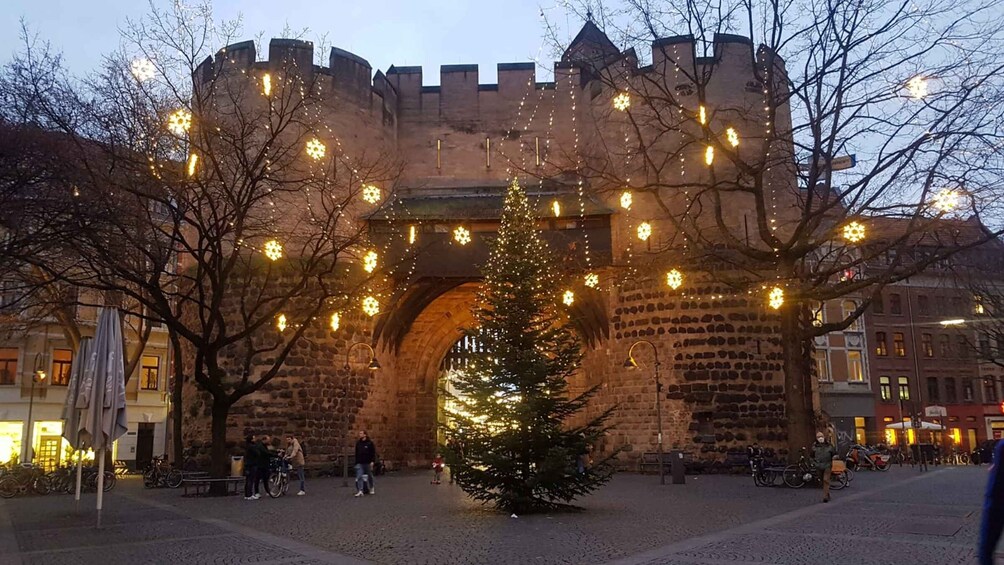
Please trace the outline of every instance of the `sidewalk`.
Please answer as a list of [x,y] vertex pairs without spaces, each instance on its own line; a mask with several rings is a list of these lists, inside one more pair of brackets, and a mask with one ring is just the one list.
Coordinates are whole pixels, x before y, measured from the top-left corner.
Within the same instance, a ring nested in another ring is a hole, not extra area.
[[599,563],[612,562],[620,565],[658,563],[882,563],[970,563],[974,560],[980,500],[986,468],[952,468],[921,474],[907,467],[884,473],[859,473],[849,489],[835,493],[833,503],[821,505],[819,489],[756,488],[746,476],[688,477],[687,485],[659,485],[657,477],[623,474],[582,503],[585,512],[513,517],[480,508],[449,484],[430,485],[427,473],[378,478],[377,495],[354,499],[339,477],[308,481],[308,496],[246,501],[240,498],[182,498],[177,490],[144,490],[138,480],[122,481],[106,499],[105,529],[94,530],[93,494],[83,501],[81,515],[74,515],[72,497],[54,496],[0,501],[0,563],[363,563]]

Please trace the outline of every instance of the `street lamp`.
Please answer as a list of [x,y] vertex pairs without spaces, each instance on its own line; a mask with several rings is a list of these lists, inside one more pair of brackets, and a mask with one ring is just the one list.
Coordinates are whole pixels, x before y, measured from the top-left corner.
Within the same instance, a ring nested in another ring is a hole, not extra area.
[[381,367],[377,360],[374,349],[368,344],[364,342],[358,342],[351,345],[346,352],[346,358],[344,368],[346,370],[350,370],[349,359],[349,355],[354,348],[358,346],[362,346],[369,350],[370,358],[367,368],[372,371],[379,370]]
[[29,463],[33,463],[33,450],[32,446],[33,438],[32,427],[34,392],[36,383],[41,383],[47,378],[47,374],[43,367],[44,357],[42,352],[35,355],[35,369],[31,377],[29,408],[27,422],[28,426],[27,437],[27,449],[26,458]]
[[657,433],[657,449],[659,464],[660,484],[665,486],[665,477],[663,457],[663,439],[661,409],[661,384],[659,376],[659,370],[660,364],[657,345],[647,340],[639,340],[632,344],[629,350],[628,356],[624,363],[624,367],[630,369],[638,368],[638,364],[633,357],[633,351],[635,347],[641,344],[647,344],[653,348],[655,362],[654,369],[656,388]]

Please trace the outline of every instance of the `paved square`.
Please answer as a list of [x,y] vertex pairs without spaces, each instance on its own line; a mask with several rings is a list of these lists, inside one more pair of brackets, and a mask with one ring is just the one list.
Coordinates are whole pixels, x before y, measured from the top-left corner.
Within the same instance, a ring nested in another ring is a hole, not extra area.
[[962,564],[974,561],[985,467],[946,468],[922,474],[906,466],[886,473],[859,473],[849,489],[835,493],[833,503],[821,505],[819,489],[756,488],[746,476],[689,476],[686,485],[659,486],[657,477],[621,474],[594,496],[582,501],[584,512],[508,517],[473,504],[454,485],[430,485],[426,473],[379,477],[376,495],[355,499],[339,477],[309,480],[307,496],[245,501],[240,498],[184,498],[175,490],[145,490],[137,479],[123,480],[106,499],[105,528],[94,530],[93,494],[84,499],[80,515],[74,513],[72,497],[54,496],[4,500],[0,506],[0,563],[60,564],[211,563],[392,563],[469,564],[551,563],[676,564],[765,563],[781,564],[858,563]]

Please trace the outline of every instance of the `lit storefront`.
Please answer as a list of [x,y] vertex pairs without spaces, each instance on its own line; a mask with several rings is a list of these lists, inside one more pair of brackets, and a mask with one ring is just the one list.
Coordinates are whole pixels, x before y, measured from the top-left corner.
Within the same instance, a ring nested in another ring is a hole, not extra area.
[[6,464],[19,460],[22,446],[23,422],[19,421],[5,421],[0,423],[0,463]]

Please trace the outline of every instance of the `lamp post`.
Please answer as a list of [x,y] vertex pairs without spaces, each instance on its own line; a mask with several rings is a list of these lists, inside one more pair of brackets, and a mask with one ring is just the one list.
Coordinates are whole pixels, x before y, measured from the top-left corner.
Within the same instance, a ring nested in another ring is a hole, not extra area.
[[[349,363],[350,354],[352,350],[358,346],[365,347],[369,352],[370,358],[367,367],[368,370],[374,372],[380,369],[381,367],[377,360],[373,347],[364,342],[356,342],[349,346],[346,353],[344,368],[347,372],[351,370]],[[343,467],[343,486],[348,486],[347,477],[348,470],[347,459],[347,455],[345,452],[346,447],[343,443],[342,451]],[[344,416],[346,425],[346,440],[349,432],[348,428],[349,422],[347,411]],[[347,395],[347,390],[343,387],[340,398],[344,399]]]
[[659,374],[660,363],[658,353],[658,348],[653,342],[646,340],[639,340],[632,344],[629,350],[628,357],[624,363],[624,367],[630,369],[639,367],[632,354],[635,347],[641,344],[647,344],[652,347],[654,354],[654,371],[656,387],[657,436],[657,449],[659,464],[660,484],[665,486],[665,477],[663,457],[663,438],[661,408],[661,384]]
[[33,450],[32,446],[33,438],[33,431],[32,426],[34,393],[36,382],[41,383],[47,378],[47,374],[41,364],[44,360],[42,357],[44,353],[37,353],[35,359],[35,369],[31,377],[29,408],[27,420],[28,432],[27,430],[26,453],[26,458],[28,463],[33,463]]

